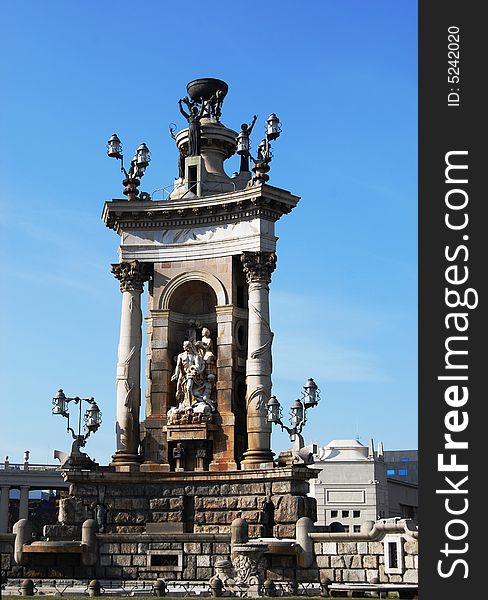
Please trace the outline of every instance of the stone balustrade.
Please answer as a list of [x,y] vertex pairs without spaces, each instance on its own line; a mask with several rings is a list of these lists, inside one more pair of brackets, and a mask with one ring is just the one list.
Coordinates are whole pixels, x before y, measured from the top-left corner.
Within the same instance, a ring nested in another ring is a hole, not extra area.
[[27,460],[23,463],[10,463],[7,458],[0,466],[0,533],[8,533],[9,525],[10,491],[16,489],[20,491],[19,506],[19,519],[28,519],[29,493],[31,490],[62,489],[67,489],[70,485],[63,480],[60,465],[36,464],[30,464]]

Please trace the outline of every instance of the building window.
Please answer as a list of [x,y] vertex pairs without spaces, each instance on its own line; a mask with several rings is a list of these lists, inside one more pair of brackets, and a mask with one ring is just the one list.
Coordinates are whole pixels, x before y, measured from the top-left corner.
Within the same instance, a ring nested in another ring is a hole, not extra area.
[[342,513],[342,518],[348,518],[349,516],[349,511],[345,510],[343,510]]
[[408,474],[408,470],[406,469],[399,469],[398,471],[398,475],[401,476],[407,476]]
[[197,166],[189,166],[188,169],[188,187],[189,191],[192,191],[196,196],[197,192],[197,185],[198,181],[197,170]]
[[361,526],[359,525],[354,525],[353,528],[353,532],[358,533],[360,532],[361,528]]
[[359,518],[361,513],[360,512],[359,510],[354,510],[353,513],[353,518]]
[[183,571],[183,551],[148,550],[147,553],[147,567],[154,571],[168,571],[179,572]]
[[345,533],[349,533],[350,528],[349,525],[344,525],[344,531]]
[[387,469],[386,473],[388,477],[389,476],[394,476],[396,472],[395,469]]
[[333,518],[337,518],[338,516],[338,511],[336,510],[331,510],[330,513],[330,517]]
[[401,536],[387,536],[384,540],[385,573],[390,574],[403,574],[403,548]]
[[391,569],[397,569],[398,567],[398,563],[397,544],[394,542],[390,542],[386,544],[388,545],[387,546],[389,558],[389,565]]
[[174,554],[168,555],[161,555],[151,555],[151,566],[168,567],[178,566],[178,555]]

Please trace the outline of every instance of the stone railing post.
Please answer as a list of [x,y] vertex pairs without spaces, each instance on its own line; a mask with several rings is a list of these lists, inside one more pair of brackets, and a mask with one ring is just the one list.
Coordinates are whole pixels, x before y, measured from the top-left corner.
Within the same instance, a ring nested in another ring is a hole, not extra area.
[[8,530],[9,508],[9,501],[10,485],[1,485],[0,508],[0,533],[6,533]]
[[254,469],[272,466],[273,456],[271,449],[271,424],[267,420],[267,403],[271,394],[271,384],[272,362],[271,348],[273,336],[269,322],[269,285],[276,263],[276,254],[272,252],[244,252],[241,258],[248,285],[248,307],[249,311],[248,330],[248,352],[246,366],[246,377],[247,391],[246,400],[247,414],[248,448],[244,455],[242,465],[243,469]]
[[140,412],[141,394],[140,384],[141,370],[142,318],[140,297],[143,290],[144,281],[148,281],[150,274],[149,265],[136,260],[112,265],[112,272],[119,281],[122,294],[122,305],[117,371],[116,452],[113,456],[113,464],[118,465],[131,465],[141,463],[141,458],[139,454],[140,432],[140,423],[139,416]]
[[98,531],[97,521],[93,519],[88,519],[83,522],[82,529],[82,539],[81,541],[83,549],[82,559],[82,563],[87,566],[92,566],[96,564],[97,560],[97,545],[96,534]]
[[14,524],[13,528],[13,532],[15,536],[14,549],[14,560],[17,565],[23,565],[27,562],[27,558],[23,551],[24,544],[30,544],[32,541],[32,533],[33,529],[32,524],[28,519],[21,519]]
[[29,485],[21,485],[20,488],[19,512],[19,520],[24,519],[28,519],[29,515],[28,513],[29,499]]
[[297,564],[300,568],[310,568],[315,559],[313,541],[308,534],[314,531],[314,524],[311,518],[307,517],[301,517],[296,523],[296,538]]

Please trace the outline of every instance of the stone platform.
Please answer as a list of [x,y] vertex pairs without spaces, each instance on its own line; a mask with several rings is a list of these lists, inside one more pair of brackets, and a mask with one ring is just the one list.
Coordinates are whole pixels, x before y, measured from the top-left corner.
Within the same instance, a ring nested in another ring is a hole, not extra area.
[[[232,522],[245,519],[249,538],[296,539],[296,522],[302,517],[316,518],[316,500],[307,496],[312,470],[302,466],[289,466],[267,470],[224,472],[151,472],[136,470],[124,472],[113,467],[101,467],[92,471],[65,471],[65,478],[70,483],[69,494],[60,501],[59,522],[44,528],[45,541],[34,544],[24,543],[21,565],[14,569],[17,576],[43,578],[55,577],[141,580],[162,577],[175,580],[208,580],[215,572],[218,561],[228,561],[232,554],[231,541]],[[55,550],[71,542],[81,544],[75,553],[67,554]],[[295,562],[294,551],[290,549],[288,556],[282,558],[290,572]]]
[[[66,531],[69,537],[81,533],[81,526],[86,519],[97,518],[100,533],[114,534],[169,533],[191,533],[214,534],[230,533],[230,525],[235,518],[244,518],[249,523],[249,537],[295,538],[295,522],[301,517],[306,516],[316,520],[316,500],[307,496],[309,489],[308,480],[315,475],[310,469],[302,466],[289,466],[270,470],[253,470],[229,472],[117,472],[111,467],[100,468],[95,471],[77,471],[67,472],[66,477],[70,484],[69,495],[60,503],[59,525],[46,526],[45,535],[49,538],[56,538]],[[97,517],[97,509],[101,505],[104,518]]]

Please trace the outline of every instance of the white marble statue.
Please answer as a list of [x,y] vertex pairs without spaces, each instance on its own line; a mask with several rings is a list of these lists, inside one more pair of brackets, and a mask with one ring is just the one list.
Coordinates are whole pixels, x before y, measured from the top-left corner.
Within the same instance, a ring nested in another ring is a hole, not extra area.
[[193,402],[193,390],[194,386],[200,384],[203,379],[203,373],[205,369],[205,363],[200,353],[196,351],[195,346],[189,341],[183,342],[183,351],[178,356],[175,371],[171,379],[173,381],[177,380],[177,385],[176,398],[182,408],[190,408]]
[[212,351],[213,346],[209,329],[203,326],[201,340],[196,341],[196,335],[192,335],[190,340],[186,340],[183,344],[183,351],[177,356],[176,367],[171,379],[176,382],[176,395],[177,405],[169,409],[167,415],[169,424],[180,423],[189,423],[207,421],[212,420],[212,414],[216,409],[216,404],[213,398],[215,386],[215,356]]

